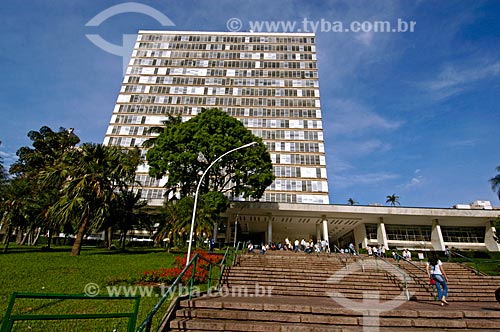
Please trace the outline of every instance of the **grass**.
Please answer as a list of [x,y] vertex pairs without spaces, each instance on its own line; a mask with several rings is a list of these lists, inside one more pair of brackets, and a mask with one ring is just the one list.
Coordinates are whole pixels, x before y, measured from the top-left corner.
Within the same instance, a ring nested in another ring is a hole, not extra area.
[[[79,294],[84,293],[85,284],[94,283],[100,286],[100,295],[108,295],[106,286],[121,286],[135,285],[142,271],[174,266],[175,255],[167,253],[163,250],[153,249],[136,249],[126,252],[84,247],[79,257],[69,257],[70,247],[54,247],[52,251],[46,252],[41,252],[40,248],[17,247],[13,246],[8,254],[0,254],[0,316],[2,320],[12,292]],[[133,310],[133,301],[101,300],[82,301],[68,300],[35,300],[25,299],[16,301],[15,312],[42,314],[126,312]],[[123,331],[126,327],[127,319],[107,319],[91,321],[65,321],[61,322],[47,321],[36,321],[22,322],[14,326],[14,330],[47,331]],[[152,296],[141,298],[138,320],[138,324],[144,319],[158,301],[160,295],[158,289]]]
[[[453,257],[451,262],[459,262],[464,263],[471,267],[491,276],[500,276],[500,252],[471,251],[472,252],[459,252],[463,255],[468,258],[461,258]],[[447,258],[441,257],[443,262],[447,261]]]

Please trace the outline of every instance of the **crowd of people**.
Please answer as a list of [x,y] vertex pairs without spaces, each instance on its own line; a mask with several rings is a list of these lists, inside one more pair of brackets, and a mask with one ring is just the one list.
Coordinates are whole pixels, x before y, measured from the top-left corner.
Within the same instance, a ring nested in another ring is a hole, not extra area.
[[319,240],[315,243],[311,238],[308,242],[304,238],[300,241],[297,239],[291,241],[287,238],[285,238],[284,243],[280,242],[269,242],[267,245],[261,242],[260,246],[256,247],[252,242],[248,242],[247,249],[249,253],[254,253],[255,249],[259,249],[261,254],[265,254],[267,250],[279,250],[310,253],[320,253],[324,252],[329,253],[330,249],[328,241],[324,240]]
[[[307,242],[303,237],[302,240],[296,239],[292,242],[289,238],[285,238],[284,242],[269,242],[267,245],[262,242],[258,245],[253,244],[251,241],[247,242],[247,249],[248,253],[255,253],[256,249],[262,254],[264,254],[269,250],[273,251],[278,250],[311,253],[330,253],[330,250],[344,254],[348,254],[356,256],[360,254],[359,253],[352,242],[347,248],[339,248],[334,245],[332,250],[327,240],[318,240],[315,242],[311,239]],[[378,257],[386,257],[386,248],[380,244],[376,246],[366,246],[366,252],[369,257],[375,256]],[[407,261],[412,261],[412,253],[408,248],[404,248],[399,254],[397,251],[392,251],[392,257],[396,260],[401,258]]]
[[368,246],[366,248],[368,256],[372,256],[385,257],[386,250],[384,246],[383,245],[380,245],[376,246],[372,246],[374,247]]

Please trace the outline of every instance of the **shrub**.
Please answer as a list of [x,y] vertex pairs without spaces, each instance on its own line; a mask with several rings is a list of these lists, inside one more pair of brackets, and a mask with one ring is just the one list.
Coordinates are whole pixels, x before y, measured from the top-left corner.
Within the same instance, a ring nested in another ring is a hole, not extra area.
[[[168,268],[161,268],[157,270],[151,270],[142,272],[139,278],[139,281],[169,284],[173,283],[180,274],[184,268],[187,260],[186,256],[181,257],[177,257],[174,263],[174,267]],[[209,272],[209,263],[203,259],[198,259],[196,263],[196,268],[194,276],[194,283],[203,283],[207,281]],[[193,256],[197,253],[202,257],[213,262],[218,264],[222,260],[222,256],[218,254],[210,254],[203,251],[194,251]],[[192,270],[193,266],[190,266],[182,278],[182,282],[185,283],[191,278],[193,272]]]

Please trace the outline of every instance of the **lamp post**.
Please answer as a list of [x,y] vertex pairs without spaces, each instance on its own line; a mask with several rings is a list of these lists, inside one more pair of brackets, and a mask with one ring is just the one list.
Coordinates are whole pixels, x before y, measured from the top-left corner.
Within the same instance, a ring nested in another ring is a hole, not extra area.
[[186,266],[189,264],[193,237],[195,219],[196,213],[198,196],[200,187],[204,177],[211,167],[217,162],[225,156],[235,151],[252,146],[258,142],[252,142],[233,149],[226,152],[213,161],[206,169],[201,176],[199,180],[195,194],[195,198],[194,202],[192,218],[191,223],[190,235],[189,240],[187,257]]

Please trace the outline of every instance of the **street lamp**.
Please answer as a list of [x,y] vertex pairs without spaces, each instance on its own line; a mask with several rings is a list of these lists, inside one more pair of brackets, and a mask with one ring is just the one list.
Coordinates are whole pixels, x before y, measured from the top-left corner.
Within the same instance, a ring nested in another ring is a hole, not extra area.
[[192,218],[191,223],[190,235],[189,240],[187,257],[186,266],[189,264],[193,237],[194,227],[196,212],[198,196],[200,187],[204,177],[211,167],[217,162],[225,156],[235,151],[252,146],[253,145],[257,144],[257,142],[252,142],[233,149],[226,152],[213,161],[206,169],[201,176],[199,180],[195,194],[195,198],[194,202]]

